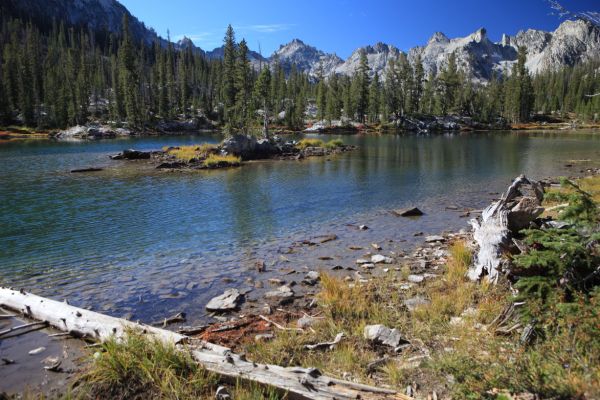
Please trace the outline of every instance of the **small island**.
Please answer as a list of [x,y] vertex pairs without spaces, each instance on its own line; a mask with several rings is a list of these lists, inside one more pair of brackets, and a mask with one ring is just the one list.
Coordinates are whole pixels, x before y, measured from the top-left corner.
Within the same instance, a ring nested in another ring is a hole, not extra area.
[[168,170],[199,170],[238,167],[242,165],[243,161],[258,160],[299,160],[310,157],[318,157],[334,155],[354,150],[356,146],[346,144],[340,139],[335,139],[325,142],[321,139],[307,138],[297,141],[285,141],[279,137],[259,139],[253,136],[239,134],[230,137],[219,144],[204,144],[170,147],[166,147],[158,151],[142,151],[130,149],[109,157],[114,160],[146,160],[154,165],[157,169]]

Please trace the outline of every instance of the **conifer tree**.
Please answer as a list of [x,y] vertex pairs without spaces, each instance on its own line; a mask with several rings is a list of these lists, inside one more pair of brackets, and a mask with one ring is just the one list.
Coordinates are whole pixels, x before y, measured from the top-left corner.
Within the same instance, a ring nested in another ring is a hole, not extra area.
[[365,51],[363,49],[360,54],[360,61],[356,71],[354,79],[355,81],[354,93],[356,112],[359,122],[365,122],[365,116],[367,115],[369,108],[369,88],[370,84],[368,59]]
[[235,34],[231,25],[228,26],[224,39],[223,69],[222,74],[222,96],[224,107],[225,120],[230,124],[233,122],[234,110],[236,98],[236,49]]
[[379,122],[380,110],[380,93],[381,89],[379,79],[379,74],[376,72],[370,86],[369,95],[369,122],[374,123]]
[[322,63],[320,63],[317,73],[317,91],[316,95],[317,115],[317,120],[323,120],[325,119],[327,103],[327,85],[326,85]]
[[262,108],[263,118],[263,134],[265,138],[269,139],[268,121],[269,123],[270,98],[270,94],[271,74],[269,66],[265,66],[261,71],[255,84],[254,91],[254,97],[258,104],[258,106]]
[[243,39],[239,44],[237,51],[235,82],[236,99],[235,104],[235,119],[236,123],[245,133],[249,126],[250,110],[252,90],[252,72],[249,59],[248,58],[248,47],[246,41]]
[[139,114],[138,101],[138,78],[136,70],[134,50],[129,27],[128,17],[126,13],[123,18],[122,31],[123,29],[123,35],[119,50],[119,72],[120,84],[123,91],[123,95],[125,114],[128,124],[134,127],[139,126],[141,119]]

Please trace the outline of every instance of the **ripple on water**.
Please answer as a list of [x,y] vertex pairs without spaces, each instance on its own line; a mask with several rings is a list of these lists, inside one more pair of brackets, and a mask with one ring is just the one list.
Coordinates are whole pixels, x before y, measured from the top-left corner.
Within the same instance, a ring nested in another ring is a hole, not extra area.
[[[218,141],[216,136],[185,136],[77,143],[43,141],[0,144],[0,169],[11,172],[0,177],[0,281],[97,309],[106,306],[107,312],[122,316],[124,308],[144,320],[153,320],[180,306],[194,318],[203,318],[205,302],[228,285],[241,286],[246,278],[255,278],[254,260],[265,259],[272,271],[291,266],[327,266],[308,250],[286,256],[292,261],[286,264],[278,257],[291,243],[317,234],[336,233],[341,239],[319,248],[335,255],[335,263],[351,265],[356,255],[344,251],[346,244],[407,240],[407,246],[417,240],[411,235],[419,231],[433,233],[465,226],[465,220],[444,209],[448,204],[479,209],[493,197],[487,193],[501,191],[514,176],[524,172],[536,177],[564,174],[564,160],[600,160],[600,142],[594,134],[491,134],[416,136],[345,136],[341,139],[360,146],[358,151],[337,157],[296,162],[256,162],[239,169],[176,175],[128,167],[116,169],[119,164],[106,156],[126,148],[155,149],[168,145]],[[418,204],[428,215],[416,221],[390,218],[388,209]],[[70,169],[93,166],[106,168],[96,174],[69,174]],[[346,225],[365,224],[374,228],[362,233]],[[226,275],[236,281],[228,284],[221,281]]]

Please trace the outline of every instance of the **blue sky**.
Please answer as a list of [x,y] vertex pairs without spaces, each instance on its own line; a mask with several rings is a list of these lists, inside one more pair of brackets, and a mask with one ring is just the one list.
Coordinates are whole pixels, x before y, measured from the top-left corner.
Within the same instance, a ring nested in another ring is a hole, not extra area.
[[[245,38],[254,51],[261,45],[263,55],[268,56],[282,44],[296,38],[327,52],[335,53],[344,58],[358,47],[382,41],[396,46],[403,50],[425,43],[434,32],[440,31],[451,37],[464,36],[484,26],[493,40],[499,40],[503,33],[514,34],[520,30],[530,28],[554,30],[561,20],[552,14],[545,0],[386,0],[308,0],[291,2],[276,0],[235,1],[231,0],[118,0],[137,17],[165,37],[169,29],[173,40],[177,40],[185,35],[191,38],[195,44],[206,50],[210,50],[221,45],[226,26],[232,23],[238,40]],[[600,0],[562,0],[561,4],[573,11],[600,10]]]

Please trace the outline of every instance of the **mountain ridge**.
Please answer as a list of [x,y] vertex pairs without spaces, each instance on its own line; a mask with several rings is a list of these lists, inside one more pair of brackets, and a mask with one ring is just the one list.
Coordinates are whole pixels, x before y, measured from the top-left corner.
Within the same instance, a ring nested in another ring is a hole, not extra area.
[[[528,56],[527,67],[534,74],[545,70],[578,63],[600,57],[600,27],[589,19],[576,17],[564,21],[552,32],[533,29],[523,30],[514,35],[504,34],[498,43],[490,40],[485,29],[481,28],[464,37],[450,38],[441,32],[435,32],[425,44],[403,51],[391,44],[381,42],[357,48],[345,61],[334,53],[327,53],[296,38],[281,46],[268,57],[251,50],[248,57],[255,69],[267,63],[272,67],[279,63],[288,74],[294,66],[314,78],[320,75],[329,76],[333,74],[352,75],[359,64],[361,52],[365,52],[371,68],[371,75],[377,73],[384,78],[389,62],[404,53],[412,64],[420,57],[426,74],[438,73],[446,65],[450,54],[455,52],[458,67],[473,80],[484,82],[499,74],[509,73],[517,58],[518,46],[525,46]],[[53,20],[61,20],[75,26],[86,26],[94,30],[105,29],[115,34],[119,34],[123,16],[128,14],[132,36],[148,44],[158,41],[164,46],[169,42],[130,13],[118,0],[45,0],[43,4],[36,0],[3,0],[0,4],[0,10],[9,15],[27,17],[47,25]],[[210,59],[222,58],[223,46],[208,51],[194,45],[191,39],[184,37],[173,45],[178,49],[185,49],[192,45],[194,51],[204,54]]]

